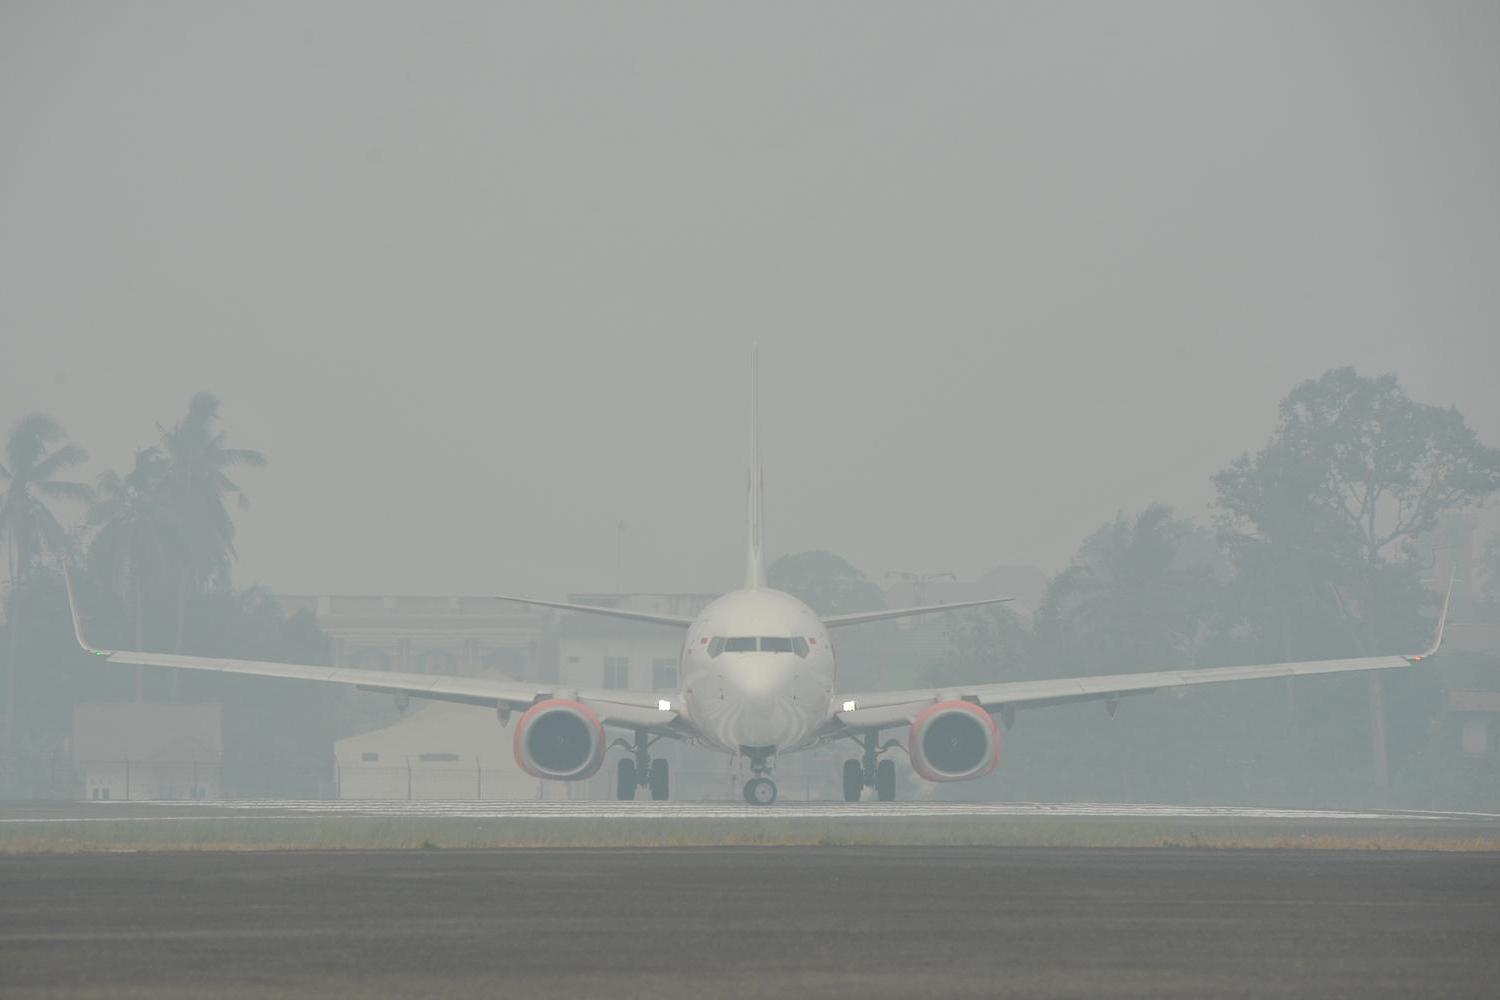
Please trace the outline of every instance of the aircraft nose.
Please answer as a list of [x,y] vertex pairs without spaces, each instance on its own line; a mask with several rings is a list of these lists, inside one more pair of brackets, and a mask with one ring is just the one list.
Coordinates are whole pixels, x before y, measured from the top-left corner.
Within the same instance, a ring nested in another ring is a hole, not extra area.
[[747,653],[735,655],[725,672],[725,679],[735,690],[739,696],[754,704],[763,701],[768,703],[788,694],[793,672],[789,665],[778,661],[782,659],[774,654]]
[[720,670],[720,682],[723,692],[723,724],[717,739],[729,746],[767,746],[791,744],[801,737],[805,724],[797,695],[800,662],[792,655],[758,651],[725,653]]

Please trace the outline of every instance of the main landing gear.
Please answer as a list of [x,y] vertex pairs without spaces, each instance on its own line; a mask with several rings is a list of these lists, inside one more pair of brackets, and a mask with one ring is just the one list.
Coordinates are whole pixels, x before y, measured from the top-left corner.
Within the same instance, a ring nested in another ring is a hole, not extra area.
[[843,766],[843,789],[845,802],[859,802],[864,788],[873,786],[879,801],[887,802],[895,800],[895,762],[889,758],[879,759],[880,755],[891,749],[901,747],[898,741],[890,740],[880,744],[878,730],[870,729],[857,738],[863,745],[862,758],[846,760]]
[[771,777],[772,767],[770,760],[772,750],[761,748],[741,748],[750,759],[751,769],[754,776],[746,782],[743,792],[746,802],[752,805],[767,806],[774,804],[777,798],[777,786]]
[[634,800],[638,788],[649,788],[651,800],[662,801],[669,799],[669,766],[667,761],[659,758],[652,759],[648,751],[660,737],[650,738],[645,730],[636,730],[634,746],[618,738],[610,747],[621,747],[631,752],[632,756],[623,758],[618,762],[617,777],[617,796],[620,801]]

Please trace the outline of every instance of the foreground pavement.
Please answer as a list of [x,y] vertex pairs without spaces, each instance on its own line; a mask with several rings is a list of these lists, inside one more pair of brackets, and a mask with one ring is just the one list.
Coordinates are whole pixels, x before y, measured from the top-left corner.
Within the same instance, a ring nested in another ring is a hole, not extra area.
[[1494,996],[1500,975],[1500,861],[1490,853],[1011,848],[761,848],[15,855],[0,857],[0,994],[7,996],[596,996],[708,997],[1010,995],[1044,997],[1129,996]]

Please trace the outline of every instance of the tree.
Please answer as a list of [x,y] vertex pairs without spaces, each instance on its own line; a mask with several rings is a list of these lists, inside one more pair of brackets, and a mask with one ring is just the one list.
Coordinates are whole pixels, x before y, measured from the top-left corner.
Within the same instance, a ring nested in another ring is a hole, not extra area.
[[1189,519],[1174,517],[1171,507],[1155,503],[1133,518],[1120,514],[1085,540],[1072,564],[1052,581],[1036,617],[1037,634],[1055,674],[1110,673],[1194,665],[1214,604],[1216,551],[1210,538]]
[[[1500,451],[1481,445],[1458,411],[1412,402],[1392,376],[1364,377],[1345,367],[1298,385],[1280,404],[1278,425],[1269,443],[1255,455],[1243,455],[1213,479],[1222,526],[1241,581],[1250,583],[1244,611],[1264,631],[1281,635],[1277,656],[1368,652],[1393,643],[1410,642],[1422,626],[1416,614],[1418,544],[1447,514],[1481,504],[1500,487]],[[1314,624],[1317,620],[1345,622],[1337,636]]]
[[11,744],[14,728],[16,645],[22,619],[22,603],[30,571],[46,551],[59,551],[66,545],[66,532],[48,505],[53,501],[88,502],[92,493],[87,485],[54,477],[88,459],[82,448],[66,443],[67,435],[54,419],[38,413],[22,418],[13,428],[6,442],[6,462],[0,465],[0,484],[5,491],[0,503],[0,533],[6,537],[10,588],[4,737],[7,748]]
[[1341,368],[1300,384],[1280,404],[1280,422],[1269,444],[1254,456],[1244,455],[1214,478],[1219,506],[1232,526],[1272,542],[1305,547],[1339,563],[1357,557],[1365,567],[1409,557],[1418,538],[1435,528],[1442,514],[1481,504],[1500,488],[1500,451],[1483,446],[1458,411],[1417,403],[1408,398],[1392,375],[1364,378],[1352,368]]
[[217,428],[220,402],[211,392],[200,392],[192,397],[186,416],[169,430],[158,425],[166,465],[162,484],[163,496],[176,518],[179,541],[176,570],[177,616],[176,651],[181,652],[185,604],[189,591],[211,586],[226,589],[230,586],[230,565],[235,556],[234,540],[235,526],[225,499],[233,495],[242,509],[249,503],[239,485],[225,471],[238,466],[264,467],[267,458],[259,451],[226,447],[226,433]]
[[878,586],[864,577],[862,573],[845,559],[827,551],[809,551],[782,556],[770,565],[767,576],[770,586],[798,597],[821,616],[825,616],[882,609],[886,606],[884,596]]
[[[88,524],[96,530],[88,551],[94,568],[126,599],[132,609],[134,649],[145,649],[144,623],[148,581],[176,580],[183,555],[177,515],[163,494],[168,462],[157,448],[138,449],[132,471],[122,477],[110,470],[100,477],[96,502],[90,510]],[[142,699],[142,667],[135,668],[137,702]]]
[[950,613],[948,650],[943,655],[922,665],[914,678],[921,686],[946,687],[964,683],[1021,680],[1039,677],[1035,638],[1027,619],[1005,604]]
[[[1344,367],[1298,385],[1280,404],[1278,425],[1266,446],[1254,455],[1243,455],[1214,479],[1221,526],[1236,570],[1236,618],[1248,625],[1269,658],[1306,659],[1420,648],[1430,625],[1419,616],[1424,594],[1419,575],[1421,545],[1445,516],[1482,503],[1500,487],[1500,452],[1482,445],[1457,411],[1411,401],[1392,375],[1368,378]],[[1387,785],[1384,693],[1380,675],[1364,678],[1369,690],[1369,728],[1376,787],[1384,795]],[[1344,699],[1334,711],[1356,713],[1354,702]]]

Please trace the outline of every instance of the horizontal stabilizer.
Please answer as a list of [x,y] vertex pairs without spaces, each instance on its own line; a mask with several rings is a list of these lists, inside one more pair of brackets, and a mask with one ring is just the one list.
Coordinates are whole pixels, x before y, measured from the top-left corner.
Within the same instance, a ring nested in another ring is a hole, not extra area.
[[693,623],[692,618],[610,607],[560,602],[554,602],[501,595],[499,599],[527,605],[599,615],[640,622],[679,628],[687,628]]
[[821,619],[826,628],[833,628],[899,618],[923,615],[1009,602],[1014,598],[993,598],[980,600],[876,611],[855,613],[833,616]]

